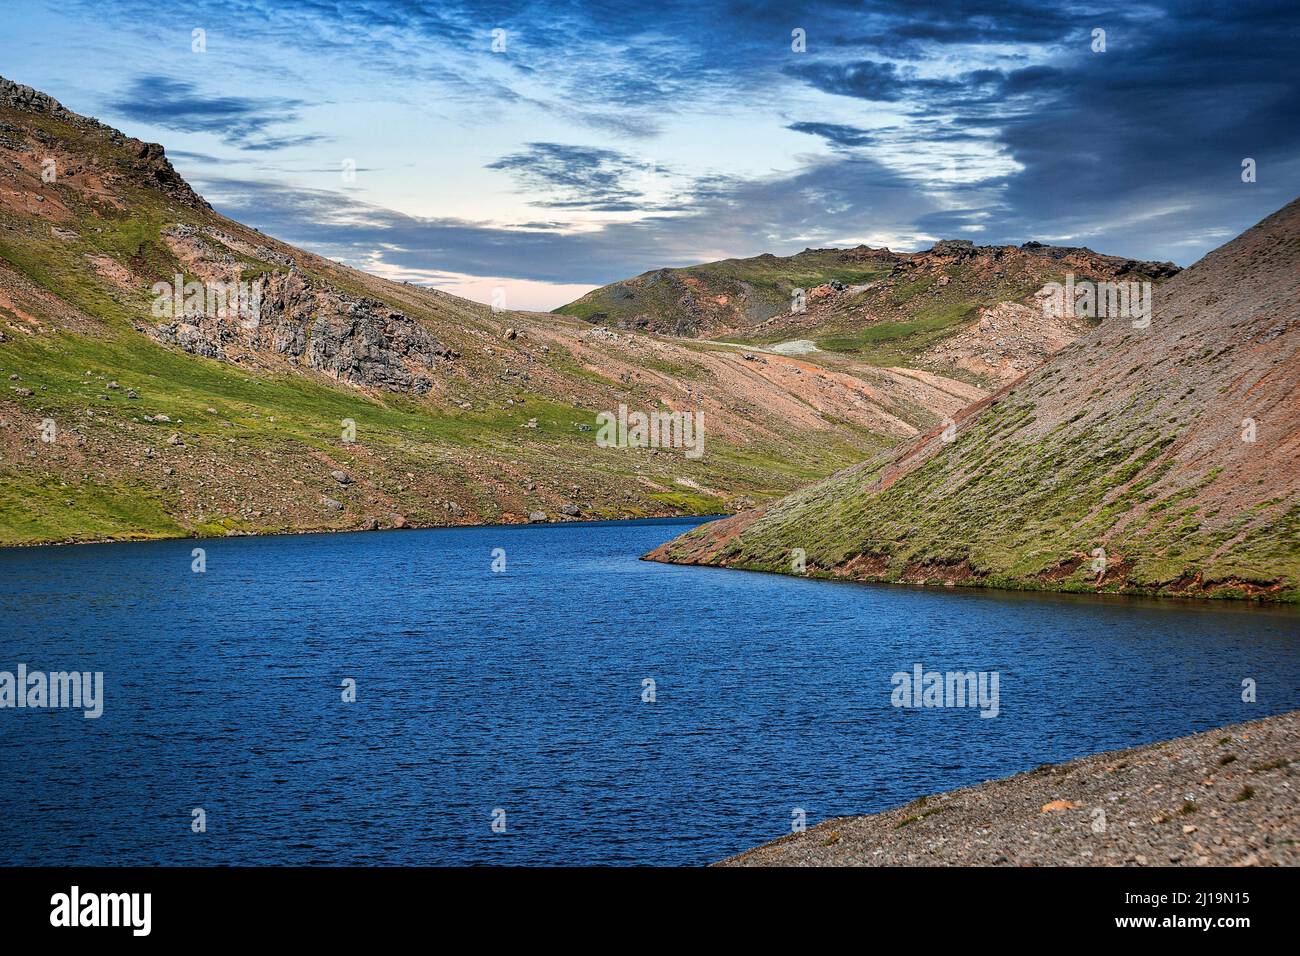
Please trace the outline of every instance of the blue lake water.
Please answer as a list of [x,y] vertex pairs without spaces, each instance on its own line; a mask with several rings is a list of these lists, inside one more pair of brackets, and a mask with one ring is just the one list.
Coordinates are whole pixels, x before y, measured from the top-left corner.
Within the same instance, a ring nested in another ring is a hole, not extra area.
[[[864,586],[641,562],[638,556],[683,530],[689,522],[640,522],[224,539],[0,551],[0,669],[103,671],[105,708],[99,720],[68,710],[0,709],[0,863],[15,864],[628,864],[704,864],[789,832],[794,807],[809,819],[880,810],[926,794],[1097,751],[1129,746],[1300,707],[1300,613],[1248,606]],[[891,706],[892,675],[919,663],[930,669],[999,672],[999,715],[986,720],[973,708],[904,709]],[[1244,678],[1257,680],[1258,702],[1241,701]],[[206,549],[206,573],[190,570],[195,546]],[[193,808],[204,808],[207,832],[191,832]],[[344,679],[356,680],[356,701],[342,701]],[[506,571],[491,570],[495,548],[505,549]],[[491,829],[497,809],[505,810],[505,833]],[[655,681],[655,701],[642,701],[646,678]]]

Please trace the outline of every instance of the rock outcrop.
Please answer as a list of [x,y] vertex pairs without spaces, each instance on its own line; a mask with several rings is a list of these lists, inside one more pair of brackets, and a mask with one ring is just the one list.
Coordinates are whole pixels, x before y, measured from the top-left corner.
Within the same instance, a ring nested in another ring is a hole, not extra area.
[[[224,310],[205,309],[170,317],[151,331],[157,340],[197,355],[227,361],[268,365],[278,360],[320,371],[352,385],[421,395],[432,387],[430,373],[459,354],[435,338],[422,323],[377,299],[350,295],[326,282],[307,276],[290,260],[288,269],[244,280],[247,304]],[[181,226],[167,230],[165,238],[188,272],[212,282],[239,283],[241,263],[222,242],[220,231]]]

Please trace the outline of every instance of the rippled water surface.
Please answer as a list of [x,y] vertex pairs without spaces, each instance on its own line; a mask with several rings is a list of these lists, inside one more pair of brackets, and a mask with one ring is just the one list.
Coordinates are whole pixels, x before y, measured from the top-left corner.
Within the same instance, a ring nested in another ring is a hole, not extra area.
[[[106,700],[97,721],[68,710],[0,709],[0,862],[54,863],[706,863],[788,832],[794,807],[816,819],[886,808],[925,794],[1104,749],[1119,748],[1300,707],[1300,616],[1291,610],[851,585],[640,562],[637,557],[685,528],[682,523],[642,522],[205,540],[207,573],[191,572],[193,541],[0,551],[0,669],[103,671]],[[891,676],[918,663],[930,669],[999,672],[999,716],[984,720],[975,708],[902,709],[891,706]],[[1258,681],[1258,703],[1241,702],[1242,679]],[[207,832],[191,833],[192,810],[206,812]],[[356,702],[341,701],[341,681],[356,680]],[[495,548],[506,550],[505,573],[491,570]],[[505,811],[505,833],[490,827],[497,808]],[[656,701],[641,699],[646,678],[655,681]]]

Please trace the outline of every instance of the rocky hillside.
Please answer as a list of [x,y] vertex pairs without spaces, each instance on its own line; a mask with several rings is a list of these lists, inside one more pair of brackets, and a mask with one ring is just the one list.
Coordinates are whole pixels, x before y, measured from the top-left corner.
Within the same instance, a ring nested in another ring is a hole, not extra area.
[[1300,755],[1300,712],[1293,712],[1138,748],[1095,755],[982,784],[919,799],[901,808],[867,816],[833,819],[724,861],[722,866],[1300,866],[1300,820],[1296,765]]
[[1079,280],[1163,281],[1178,272],[1177,266],[1102,255],[1085,248],[1047,246],[1033,241],[1022,246],[976,246],[965,240],[946,240],[925,251],[910,254],[870,248],[806,250],[796,256],[735,259],[682,269],[661,269],[598,289],[557,311],[594,323],[704,337],[807,354],[825,351],[850,354],[877,365],[921,368],[983,384],[1006,384],[1087,330],[1088,322],[1071,316],[1045,317],[1037,299],[1043,287],[1072,273]]
[[[565,316],[493,311],[435,290],[381,280],[288,245],[216,213],[174,170],[161,149],[66,109],[42,93],[0,78],[0,544],[92,539],[715,513],[778,497],[931,426],[986,392],[948,377],[878,367],[849,355],[785,356],[599,328]],[[596,415],[624,404],[633,410],[704,412],[705,455],[689,459],[678,449],[596,447]],[[259,306],[251,319],[238,300],[208,302],[206,291],[218,283],[241,284]],[[197,303],[184,292],[190,283],[200,283]]]
[[1021,380],[958,414],[954,426],[933,431],[776,503],[706,526],[663,546],[651,558],[791,573],[802,554],[809,574],[858,580],[1300,600],[1300,375],[1300,208],[1297,200],[1155,290],[1150,325],[1142,329],[1125,319],[1107,319]]

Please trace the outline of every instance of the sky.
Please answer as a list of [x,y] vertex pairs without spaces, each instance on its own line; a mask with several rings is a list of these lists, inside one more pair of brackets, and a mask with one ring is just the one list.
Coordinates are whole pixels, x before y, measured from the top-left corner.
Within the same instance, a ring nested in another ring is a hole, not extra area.
[[[1300,3],[1280,2],[1087,3],[1070,0],[827,2],[420,2],[365,0],[192,0],[183,4],[135,0],[1,0],[0,75],[45,91],[71,109],[163,146],[176,167],[220,213],[357,268],[487,302],[501,289],[509,309],[553,309],[593,287],[656,268],[814,247],[868,245],[915,251],[945,237],[990,244],[1034,240],[1186,265],[1300,195]],[[1242,181],[1245,160],[1254,160],[1254,182]]]

